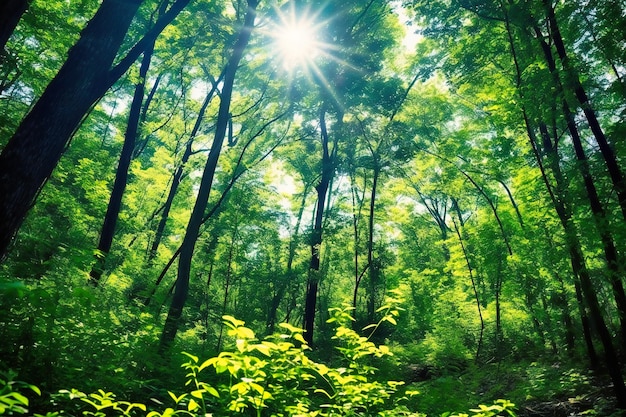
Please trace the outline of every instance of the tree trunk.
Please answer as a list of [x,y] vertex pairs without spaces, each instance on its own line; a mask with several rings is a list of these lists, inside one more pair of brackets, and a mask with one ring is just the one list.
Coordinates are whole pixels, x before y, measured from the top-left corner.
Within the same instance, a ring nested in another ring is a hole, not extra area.
[[192,151],[193,144],[203,120],[207,108],[210,103],[219,83],[223,79],[224,71],[219,78],[212,83],[212,88],[206,96],[197,116],[195,123],[185,147],[180,163],[174,172],[169,192],[161,212],[161,216],[156,230],[154,239],[150,248],[148,255],[147,263],[149,267],[156,256],[159,246],[164,234],[165,228],[173,202],[184,173],[185,166],[193,152]]
[[296,247],[298,240],[298,235],[306,203],[306,199],[308,195],[309,187],[307,183],[303,192],[294,232],[289,243],[289,252],[286,270],[284,279],[278,284],[278,288],[275,293],[270,304],[266,324],[266,334],[270,335],[274,333],[278,309],[288,287],[295,278],[293,267],[293,261],[295,257]]
[[22,16],[27,9],[29,5],[30,0],[3,0],[0,4],[0,64],[3,60],[5,46],[14,31]]
[[[469,256],[468,252],[465,247],[460,231],[455,221],[453,219],[453,224],[465,259],[474,294],[477,307],[477,311],[479,316],[480,326],[479,339],[478,339],[475,357],[475,363],[478,363],[480,356],[483,341],[484,331],[485,325],[480,302],[479,294],[473,274],[473,270],[471,265]],[[456,204],[458,208],[458,204],[454,203]]]
[[[595,294],[585,303],[583,299],[587,295],[583,295],[581,281],[590,281],[582,252],[581,245],[571,220],[571,210],[569,206],[566,192],[564,179],[560,168],[558,154],[555,147],[551,144],[545,123],[540,123],[540,127],[544,141],[545,153],[555,177],[556,185],[556,191],[551,185],[545,170],[542,157],[538,147],[538,141],[527,112],[525,104],[522,104],[522,114],[530,144],[542,175],[545,185],[565,233],[567,247],[569,252],[577,298],[587,350],[592,367],[596,368],[597,358],[591,335],[591,331],[585,306],[593,303]],[[525,99],[522,88],[522,72],[519,62],[507,8],[500,2],[501,9],[504,15],[504,19],[508,41],[516,73],[516,87],[522,103]],[[607,329],[601,314],[598,318],[594,316],[594,321]],[[614,352],[612,342],[608,346],[607,362],[609,362],[610,352]],[[595,306],[591,313],[599,312],[599,306]],[[613,382],[619,384],[619,378]],[[603,343],[607,341],[603,339]]]
[[[614,151],[612,147],[609,143],[597,117],[596,113],[580,80],[579,76],[570,63],[564,43],[556,17],[554,8],[549,0],[543,0],[550,28],[549,33],[553,41],[563,69],[566,73],[567,79],[572,81],[574,85],[574,93],[583,111],[588,122],[589,127],[595,138],[605,162],[617,196],[624,220],[626,220],[626,184]],[[567,84],[562,82],[564,88],[567,88]]]
[[316,185],[317,199],[317,204],[311,241],[311,258],[309,269],[305,302],[304,321],[304,337],[309,345],[313,345],[313,334],[316,311],[317,295],[321,271],[320,270],[320,255],[322,240],[323,222],[326,199],[327,194],[331,180],[334,174],[334,153],[329,152],[329,140],[325,117],[326,113],[325,105],[322,105],[320,116],[321,137],[323,150],[322,161],[322,170],[320,182]]
[[368,220],[368,243],[367,247],[368,253],[367,260],[369,268],[369,282],[367,302],[367,314],[368,324],[375,323],[376,319],[375,315],[376,309],[376,299],[379,282],[379,278],[380,268],[377,262],[374,258],[374,221],[377,186],[380,173],[377,158],[374,157],[375,164],[370,197],[370,208]]
[[41,189],[52,173],[79,124],[87,112],[126,71],[144,50],[187,4],[190,0],[178,0],[168,11],[127,54],[115,67],[111,67],[136,12],[143,0],[104,0],[94,16],[82,32],[79,40],[70,50],[66,61],[32,109],[22,122],[0,155],[0,193],[3,197],[0,203],[0,261],[7,255],[10,244]]
[[[220,317],[224,316],[227,311],[227,305],[229,293],[231,287],[233,275],[233,259],[235,252],[236,239],[238,231],[238,220],[236,220],[234,224],[229,247],[227,263],[227,268],[225,276],[224,289],[224,295],[222,303],[222,309]],[[223,320],[220,324],[220,329],[216,346],[216,350],[220,353],[222,342],[224,325]]]
[[178,266],[178,276],[174,293],[161,336],[159,350],[161,354],[165,353],[175,338],[184,306],[186,302],[188,293],[192,258],[199,232],[207,205],[220,153],[225,137],[229,119],[230,106],[234,82],[238,67],[250,38],[256,16],[257,0],[247,0],[248,7],[243,26],[239,33],[231,56],[227,64],[224,79],[214,138],[201,180],[197,198],[182,243]]
[[139,81],[135,87],[134,95],[131,105],[123,146],[118,165],[115,179],[101,231],[96,256],[96,261],[90,272],[90,283],[97,287],[105,268],[106,260],[111,248],[120,211],[123,196],[128,180],[128,174],[137,138],[140,133],[140,116],[145,93],[146,81],[154,49],[154,42],[149,45],[144,53],[139,73]]

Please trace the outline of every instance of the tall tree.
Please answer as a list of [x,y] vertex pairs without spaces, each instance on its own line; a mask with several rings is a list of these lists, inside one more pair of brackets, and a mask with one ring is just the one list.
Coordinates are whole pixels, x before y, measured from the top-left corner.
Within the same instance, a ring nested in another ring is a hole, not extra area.
[[116,0],[104,0],[97,12],[84,29],[79,40],[69,51],[67,60],[20,125],[0,155],[0,192],[3,196],[0,207],[0,260],[5,257],[12,240],[41,189],[52,173],[76,129],[93,104],[120,78],[147,47],[191,0],[179,0],[146,32],[144,37],[120,59],[114,64],[123,41],[137,11],[142,4],[141,0],[120,1]]
[[186,229],[181,248],[178,266],[178,275],[172,300],[160,340],[160,351],[164,354],[173,341],[178,330],[179,321],[188,295],[191,266],[194,250],[208,201],[221,149],[225,138],[230,117],[230,107],[235,79],[239,65],[251,36],[256,16],[256,11],[259,1],[255,0],[247,0],[247,9],[242,27],[239,32],[225,70],[221,98],[213,142],[210,151],[202,176],[197,198]]

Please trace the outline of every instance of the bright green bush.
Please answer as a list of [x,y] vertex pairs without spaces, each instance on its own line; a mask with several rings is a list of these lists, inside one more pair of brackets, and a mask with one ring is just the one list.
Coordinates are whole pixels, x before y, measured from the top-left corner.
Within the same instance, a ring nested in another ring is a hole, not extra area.
[[[282,332],[259,341],[252,330],[244,326],[244,322],[230,316],[224,316],[224,322],[228,329],[227,333],[234,341],[234,348],[202,362],[197,356],[185,352],[188,361],[182,365],[187,373],[186,392],[180,393],[169,392],[171,404],[160,404],[159,409],[152,410],[145,404],[118,400],[113,393],[102,390],[89,394],[74,390],[61,392],[71,399],[81,401],[85,407],[81,414],[88,417],[127,416],[165,417],[176,416],[270,416],[274,417],[289,416],[299,417],[328,416],[421,416],[406,407],[405,403],[416,391],[402,390],[403,381],[378,381],[374,378],[377,370],[371,363],[373,359],[391,355],[389,348],[383,345],[377,346],[367,338],[352,330],[350,308],[330,309],[331,317],[329,322],[336,325],[334,340],[343,359],[342,366],[333,367],[311,360],[308,355],[309,349],[302,335],[302,330],[285,323],[281,324]],[[511,402],[500,401],[491,406],[480,406],[472,415],[482,417],[513,415]],[[379,322],[364,329],[373,332],[384,322],[393,323],[398,313],[388,305],[379,310],[383,317]]]

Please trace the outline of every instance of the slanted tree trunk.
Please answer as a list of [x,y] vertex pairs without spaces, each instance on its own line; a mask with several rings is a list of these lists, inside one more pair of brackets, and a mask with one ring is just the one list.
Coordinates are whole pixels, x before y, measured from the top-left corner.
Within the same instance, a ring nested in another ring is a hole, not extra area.
[[[572,66],[570,62],[555,14],[555,9],[550,0],[542,0],[545,8],[550,30],[549,34],[554,43],[561,65],[566,74],[567,79],[573,82],[574,93],[581,107],[604,159],[617,196],[624,220],[626,220],[626,183],[613,148],[609,143],[598,119],[595,111],[577,73]],[[556,68],[550,70],[557,74]],[[549,60],[554,60],[546,57]],[[551,66],[555,64],[550,63]]]
[[15,29],[21,18],[29,6],[30,0],[3,0],[0,4],[0,62],[3,62],[4,48]]
[[[475,363],[478,363],[480,356],[483,341],[485,325],[481,307],[478,289],[473,275],[473,269],[470,260],[468,251],[467,251],[461,234],[459,228],[453,218],[453,223],[457,237],[461,246],[464,257],[466,263],[474,294],[477,307],[477,311],[479,316],[480,326],[479,339],[478,339],[475,357]],[[459,205],[455,203],[458,206]]]
[[[97,286],[105,269],[106,261],[111,248],[120,211],[122,200],[128,181],[128,173],[138,135],[140,134],[140,120],[146,85],[147,75],[154,50],[154,41],[145,50],[139,72],[139,81],[136,85],[131,105],[121,153],[112,190],[103,223],[97,248],[96,261],[90,272],[90,284]],[[167,4],[163,3],[162,8]]]
[[111,67],[125,36],[142,0],[105,0],[82,32],[79,40],[70,50],[66,61],[11,138],[0,155],[0,214],[0,261],[6,256],[10,244],[41,189],[52,173],[79,124],[87,112],[126,71],[146,48],[149,43],[174,19],[190,0],[178,0],[115,67]]
[[180,163],[174,172],[171,185],[165,202],[161,211],[160,219],[156,229],[155,236],[149,251],[147,261],[150,266],[156,255],[160,244],[164,234],[166,225],[173,202],[176,195],[183,176],[185,167],[193,152],[192,147],[205,115],[206,110],[212,99],[217,89],[219,82],[221,82],[224,73],[223,71],[219,78],[212,83],[212,87],[205,97],[204,101],[200,109],[193,128],[186,143],[185,148]]
[[[592,213],[592,217],[600,237],[607,264],[607,269],[619,317],[623,347],[626,346],[626,294],[621,279],[618,255],[612,234],[609,229],[607,216],[596,189],[594,179],[592,175],[574,115],[566,99],[562,99],[562,110],[572,142],[585,188]],[[535,25],[534,30],[542,49],[549,70],[553,77],[555,87],[563,92],[563,86],[559,78],[554,57],[551,49],[541,35],[539,28]]]
[[[524,104],[522,104],[522,114],[530,144],[539,167],[545,184],[558,217],[564,230],[567,247],[569,251],[573,277],[586,346],[591,365],[595,368],[597,364],[597,357],[591,335],[591,327],[588,319],[586,305],[582,289],[581,281],[590,279],[584,260],[580,242],[571,219],[571,209],[569,205],[566,192],[564,178],[561,171],[556,146],[552,146],[545,123],[540,123],[540,128],[544,142],[544,152],[555,178],[556,190],[552,186],[545,171],[542,154],[539,149],[537,138]],[[525,99],[522,88],[522,72],[507,9],[501,0],[500,5],[504,18],[508,41],[516,73],[516,87],[522,103],[524,103]],[[602,316],[594,318],[594,321],[606,327]],[[612,342],[608,348],[609,352],[613,351]],[[599,311],[598,305],[593,311]],[[589,303],[594,302],[591,298]]]
[[234,82],[238,67],[253,30],[258,0],[247,0],[248,6],[243,26],[239,33],[225,71],[224,79],[214,138],[206,164],[203,172],[196,202],[192,211],[181,247],[178,266],[178,275],[174,293],[160,340],[159,350],[161,354],[165,353],[175,338],[184,306],[188,295],[191,266],[193,254],[208,201],[221,149],[225,138],[229,120],[230,106]]

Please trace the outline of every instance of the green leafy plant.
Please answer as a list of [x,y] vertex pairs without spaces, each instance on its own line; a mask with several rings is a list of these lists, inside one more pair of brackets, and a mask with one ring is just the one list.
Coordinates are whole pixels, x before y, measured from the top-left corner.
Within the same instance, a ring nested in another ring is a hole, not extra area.
[[[414,390],[404,390],[402,381],[380,381],[375,379],[377,369],[373,364],[375,359],[393,355],[388,347],[371,342],[372,331],[367,338],[352,329],[351,307],[330,309],[330,323],[336,323],[334,340],[341,355],[341,365],[335,367],[314,361],[309,356],[310,349],[303,338],[303,330],[286,323],[279,324],[281,332],[260,340],[242,321],[230,316],[223,317],[228,337],[233,341],[233,348],[203,361],[193,354],[185,353],[187,360],[182,366],[186,371],[186,391],[180,394],[168,391],[173,404],[161,410],[148,410],[147,405],[118,400],[113,393],[100,390],[90,395],[75,390],[62,392],[72,399],[78,399],[89,407],[82,415],[97,417],[112,415],[128,417],[138,415],[149,417],[193,416],[263,416],[282,417],[379,416],[383,417],[400,416],[418,417],[420,414],[410,410],[407,405],[409,399],[419,393]],[[513,404],[504,400],[499,400],[492,406],[480,405],[478,409],[472,410],[474,417],[513,416]],[[398,314],[392,302],[378,310],[382,318],[375,324],[364,329],[374,331],[384,322],[393,323]],[[464,417],[468,414],[458,414],[453,417]]]
[[24,382],[14,380],[16,374],[10,370],[4,374],[0,374],[0,415],[7,414],[26,414],[28,411],[29,399],[19,391],[25,389],[35,392],[38,396],[42,394],[38,387]]

